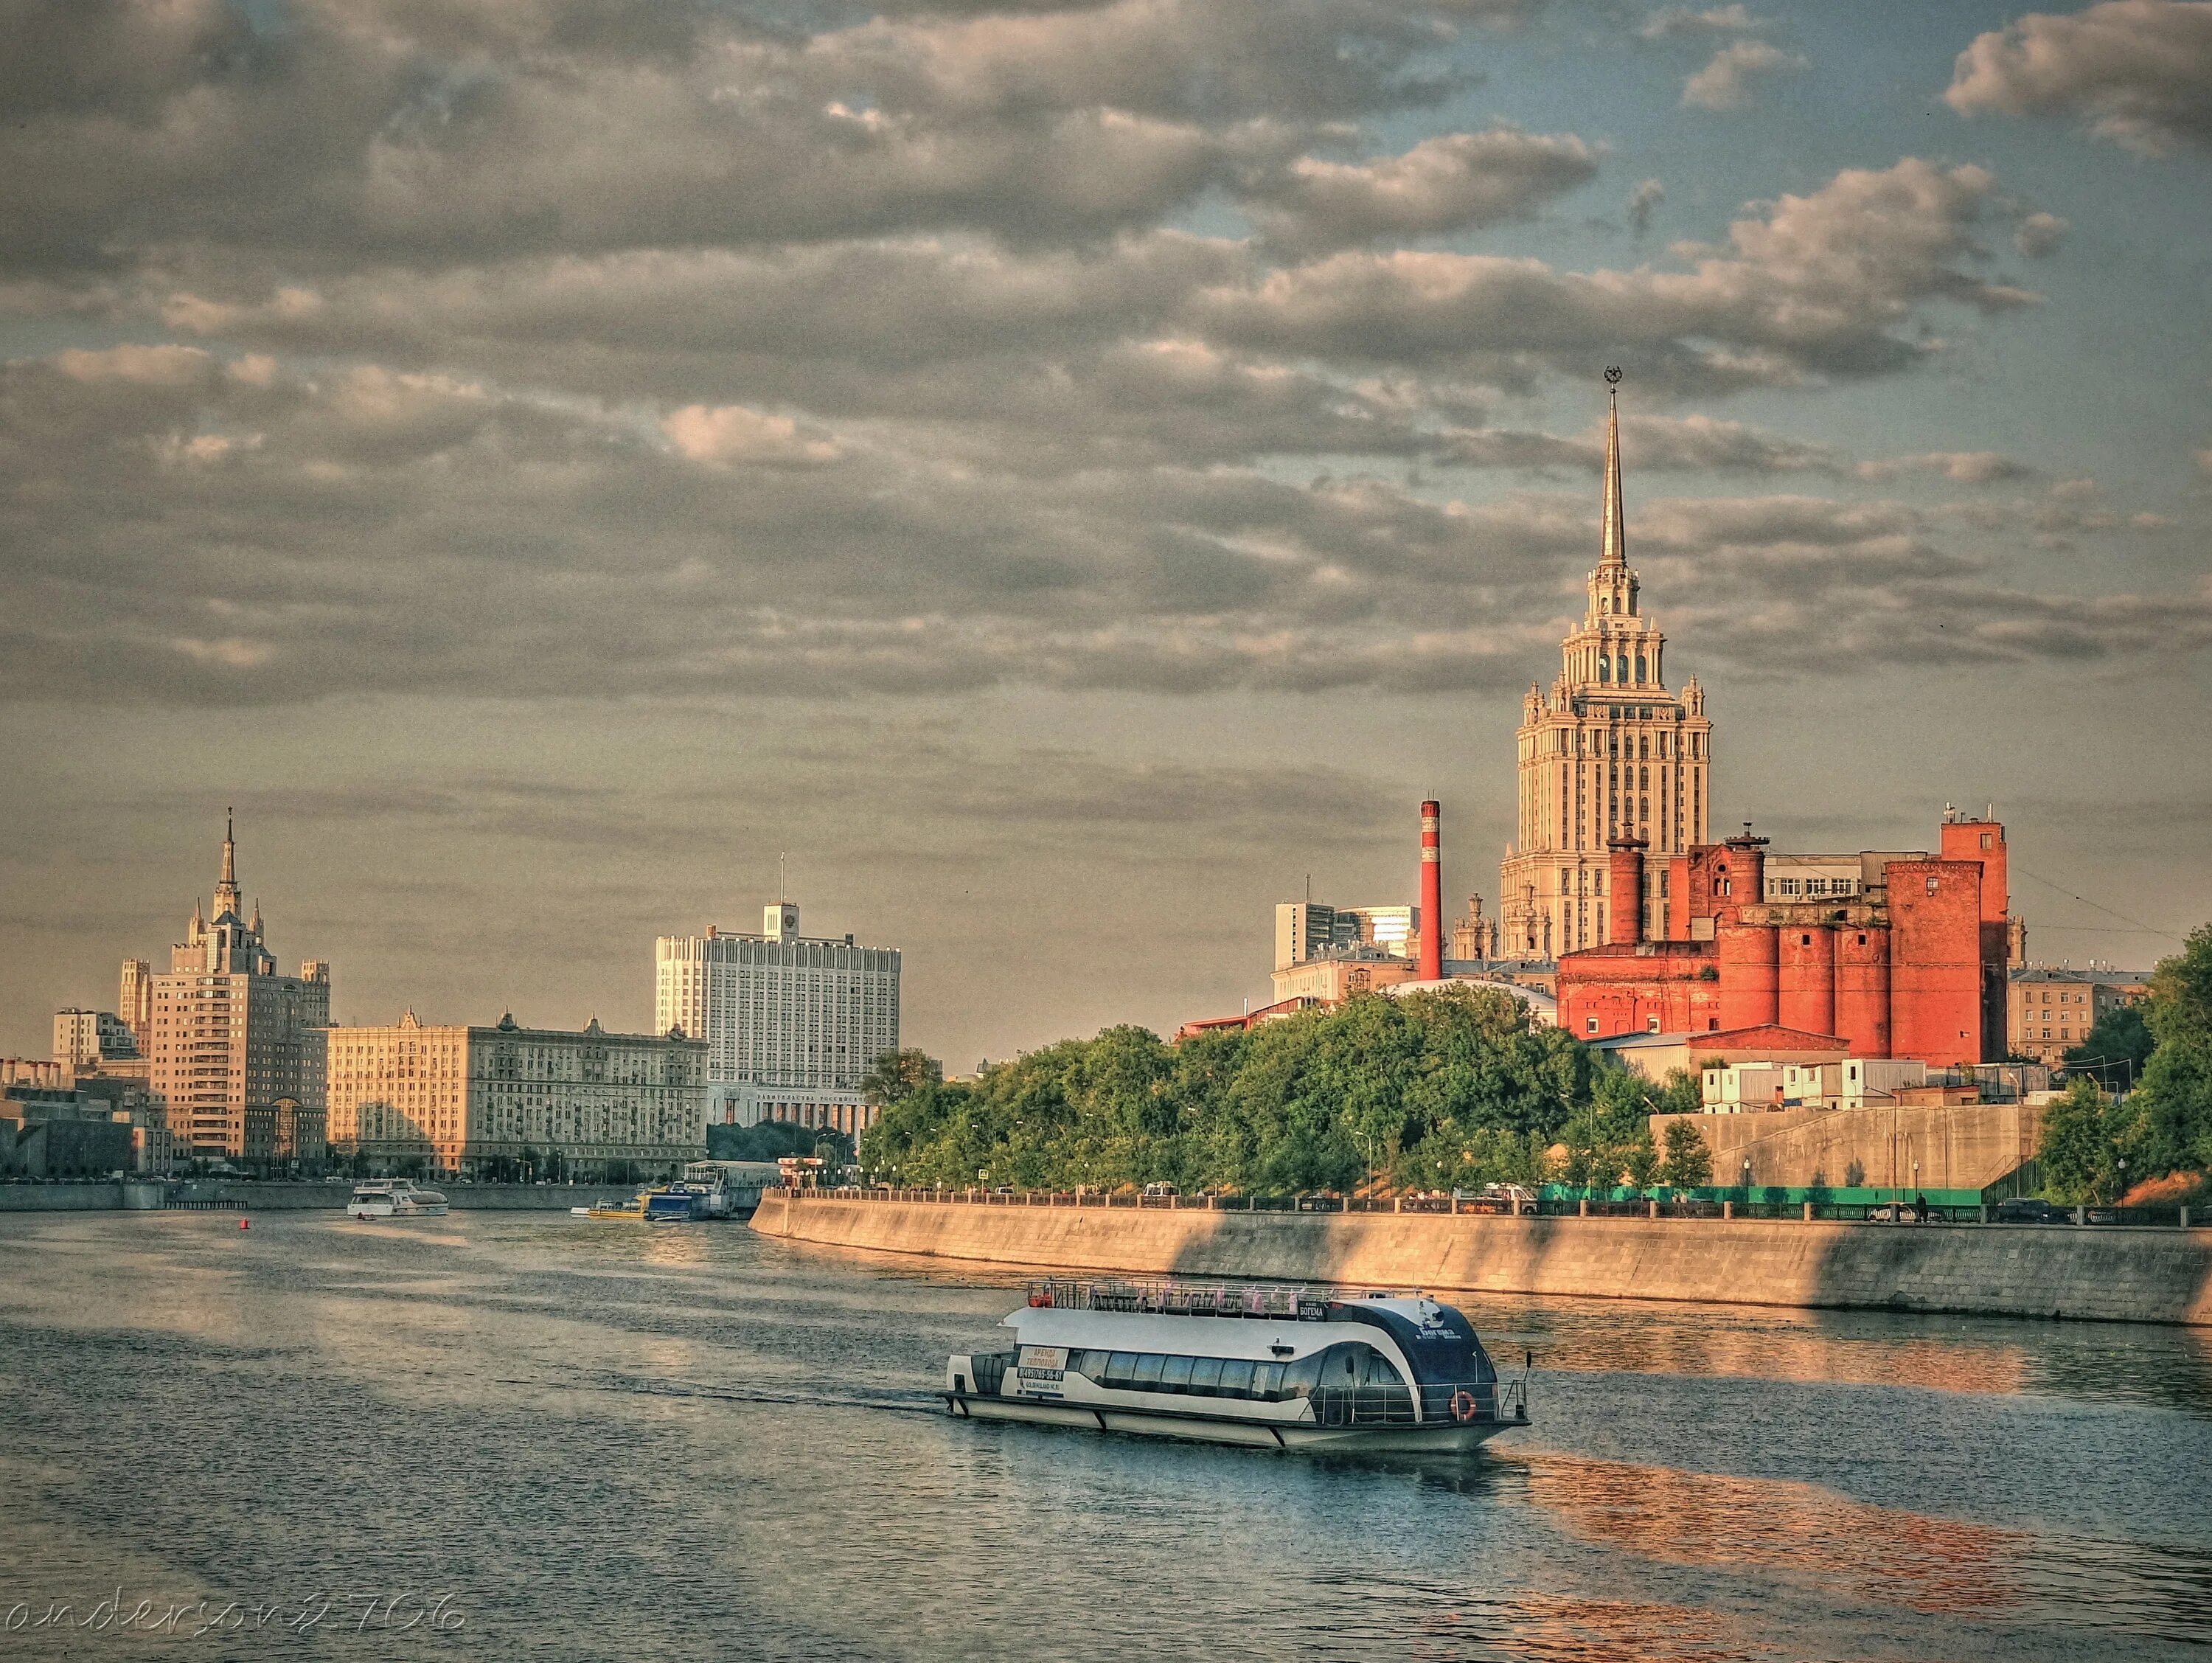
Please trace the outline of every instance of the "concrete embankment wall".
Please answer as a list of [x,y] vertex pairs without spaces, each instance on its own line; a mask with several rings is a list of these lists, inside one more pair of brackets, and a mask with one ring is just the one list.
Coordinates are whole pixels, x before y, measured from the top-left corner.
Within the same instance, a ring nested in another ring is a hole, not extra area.
[[[159,1210],[167,1204],[166,1193],[172,1190],[192,1204],[251,1212],[342,1208],[352,1192],[352,1184],[203,1181],[173,1186],[149,1181],[13,1185],[0,1185],[0,1212],[106,1210]],[[495,1209],[563,1210],[621,1191],[557,1185],[457,1185],[442,1190],[454,1210]]]
[[1852,1110],[1783,1109],[1759,1112],[1650,1117],[1654,1141],[1663,1148],[1668,1128],[1680,1120],[1701,1135],[1711,1153],[1715,1182],[1734,1185],[1748,1160],[1753,1185],[1792,1188],[1865,1186],[1981,1192],[1998,1184],[2035,1155],[2040,1110],[2015,1104],[1978,1104],[1945,1106],[1884,1106]]
[[1050,1208],[793,1198],[769,1191],[751,1222],[763,1234],[830,1246],[1020,1265],[1240,1277],[1267,1277],[1457,1291],[2106,1319],[2212,1325],[2212,1231],[2087,1227],[1884,1226],[1795,1221],[1546,1218],[1497,1215],[1249,1214],[1194,1210]]

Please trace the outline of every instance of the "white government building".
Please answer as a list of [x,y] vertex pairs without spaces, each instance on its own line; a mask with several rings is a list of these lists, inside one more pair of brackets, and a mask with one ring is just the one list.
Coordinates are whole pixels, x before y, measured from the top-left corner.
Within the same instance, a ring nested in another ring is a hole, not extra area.
[[740,1125],[774,1119],[855,1135],[874,1118],[860,1087],[877,1059],[899,1048],[900,951],[858,946],[849,934],[840,940],[801,938],[796,903],[768,905],[761,935],[725,934],[710,926],[703,935],[660,937],[656,943],[656,1026],[708,1042],[709,1120]]

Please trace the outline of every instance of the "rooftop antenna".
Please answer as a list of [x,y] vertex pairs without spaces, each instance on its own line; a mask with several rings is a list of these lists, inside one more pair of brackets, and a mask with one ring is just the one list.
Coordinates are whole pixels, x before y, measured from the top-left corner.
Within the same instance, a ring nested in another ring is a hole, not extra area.
[[787,855],[779,853],[779,903],[782,905],[787,899],[786,879],[786,867]]

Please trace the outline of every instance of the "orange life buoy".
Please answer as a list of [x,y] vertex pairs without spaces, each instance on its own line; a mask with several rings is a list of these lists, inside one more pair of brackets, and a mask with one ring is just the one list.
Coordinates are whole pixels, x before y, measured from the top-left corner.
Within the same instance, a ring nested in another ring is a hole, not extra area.
[[1449,1403],[1449,1410],[1454,1419],[1462,1424],[1476,1419],[1480,1407],[1474,1397],[1468,1391],[1462,1389],[1455,1393]]
[[1028,1304],[1031,1308],[1048,1308],[1053,1306],[1052,1297],[1048,1294],[1033,1294],[1029,1296]]

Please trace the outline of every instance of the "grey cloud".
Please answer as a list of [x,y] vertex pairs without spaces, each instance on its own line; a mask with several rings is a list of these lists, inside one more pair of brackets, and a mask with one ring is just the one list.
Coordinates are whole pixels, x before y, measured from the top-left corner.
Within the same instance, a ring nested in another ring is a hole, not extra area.
[[2180,146],[2212,146],[2212,3],[2206,0],[2106,0],[2073,15],[2030,14],[2005,28],[1980,34],[1959,56],[1945,101],[1960,114],[2058,115],[2086,120],[2094,134],[2147,155],[2161,155]]
[[[587,698],[945,693],[1006,685],[1193,693],[1227,688],[1509,688],[1547,652],[1594,536],[1592,493],[1437,502],[1377,478],[1292,485],[1247,467],[1089,463],[1026,474],[903,444],[890,426],[831,427],[739,405],[642,411],[360,363],[308,378],[181,348],[129,348],[11,364],[0,373],[0,500],[42,507],[9,521],[15,555],[0,580],[8,641],[0,695],[185,704],[285,703],[375,691]],[[2189,645],[2208,608],[2201,600],[2116,596],[2096,610],[2006,590],[1944,542],[1945,521],[1902,504],[1789,497],[1655,500],[1636,514],[1632,549],[1718,661],[1756,666],[1802,631],[1833,637],[1826,613],[1885,620],[1881,654],[1921,637],[1934,607],[1976,615],[1975,650],[1994,656],[2112,652]],[[1778,442],[1731,423],[1654,423],[1637,440],[1705,460],[1788,456]],[[1251,368],[1186,346],[1176,372],[1237,404]],[[2098,503],[2058,497],[2077,520]]]
[[[1633,469],[1708,470],[1763,473],[1841,471],[1841,460],[1831,448],[1783,438],[1740,423],[1694,414],[1680,417],[1624,416],[1620,423],[1624,463]],[[1602,431],[1595,429],[1577,438],[1493,429],[1453,432],[1444,454],[1468,466],[1509,467],[1571,466],[1594,472],[1603,466]]]
[[1341,253],[1205,295],[1200,316],[1218,338],[1268,350],[1377,362],[1431,362],[1439,357],[1509,363],[1516,357],[1577,369],[1615,350],[1655,365],[1662,381],[1715,387],[1879,374],[1904,368],[1929,349],[1894,332],[1929,301],[1952,301],[1996,313],[2033,303],[2035,296],[1973,271],[1984,254],[1973,235],[1984,215],[2012,211],[1993,199],[1995,181],[1985,170],[1905,159],[1886,171],[1847,170],[1812,194],[1788,197],[1732,224],[1725,248],[1680,247],[1692,270],[1562,273],[1536,260],[1438,253]]
[[2069,228],[2067,220],[2046,212],[2035,212],[2028,215],[2019,222],[2014,233],[2014,246],[2021,254],[2029,258],[2045,258],[2056,252]]
[[1711,59],[1686,81],[1680,101],[1683,107],[1716,112],[1736,111],[1748,107],[1753,101],[1754,80],[1802,72],[1809,67],[1809,60],[1802,54],[1787,52],[1766,41],[1739,40],[1719,49]]
[[1632,235],[1640,239],[1648,232],[1653,213],[1667,195],[1663,184],[1656,178],[1642,180],[1632,191],[1626,207],[1626,216]]
[[1388,238],[1419,237],[1529,216],[1545,203],[1595,176],[1597,151],[1573,135],[1539,136],[1502,124],[1482,132],[1443,135],[1425,140],[1403,154],[1353,164],[1303,155],[1273,175],[1247,188],[1248,210],[1266,242],[1291,256]]
[[0,88],[0,216],[15,265],[96,276],[167,244],[249,247],[298,271],[396,256],[417,265],[534,251],[764,242],[966,227],[1014,238],[1097,235],[1153,221],[1208,187],[1285,161],[1328,121],[1431,101],[1454,82],[1419,65],[1438,40],[1435,18],[1361,0],[1135,0],[1069,10],[884,18],[799,39],[716,9],[556,4],[300,5],[280,28],[253,29],[218,0],[187,0],[155,15],[96,6],[94,27],[49,27],[54,8],[18,0],[10,70]]
[[1662,40],[1671,37],[1754,33],[1769,27],[1766,20],[1752,15],[1740,2],[1699,9],[1681,6],[1667,6],[1656,9],[1638,28],[1637,34],[1644,40]]
[[1855,470],[1862,478],[1885,480],[1908,472],[1931,473],[1960,484],[1983,484],[2030,477],[2035,470],[1997,452],[1940,452],[1863,461]]

